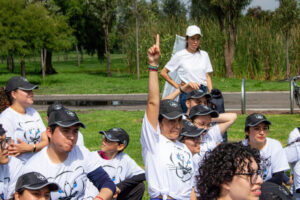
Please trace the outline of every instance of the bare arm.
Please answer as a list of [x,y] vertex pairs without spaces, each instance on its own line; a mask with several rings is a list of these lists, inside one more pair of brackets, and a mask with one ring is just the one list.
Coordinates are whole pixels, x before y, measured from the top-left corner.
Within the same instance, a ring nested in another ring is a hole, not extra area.
[[212,122],[217,122],[220,129],[221,134],[223,135],[227,130],[235,121],[237,118],[237,114],[235,113],[223,113],[218,115],[220,116],[217,118],[212,118]]
[[176,83],[173,79],[171,79],[169,75],[168,76],[169,70],[165,67],[161,70],[160,74],[166,81],[174,87],[178,89],[180,85]]
[[103,200],[101,199],[106,200],[111,200],[113,196],[112,191],[110,189],[106,188],[102,188],[100,191],[100,193],[93,199],[96,200]]
[[195,187],[193,187],[191,194],[191,195],[190,199],[193,200],[197,200],[196,192],[195,191]]
[[169,99],[174,100],[177,96],[181,94],[180,88],[181,88],[182,91],[187,93],[188,92],[192,92],[190,91],[195,90],[199,88],[199,84],[195,82],[189,82],[189,83],[182,86],[175,90],[175,91],[164,98],[165,99]]
[[206,79],[207,83],[208,93],[210,93],[213,87],[212,83],[212,79],[211,78],[210,73],[206,73]]
[[[146,111],[147,117],[149,122],[156,131],[158,121],[159,109],[160,100],[158,76],[158,72],[153,70],[149,70],[148,89],[148,98]],[[157,35],[156,42],[156,44],[149,48],[147,52],[149,65],[153,66],[157,66],[159,61],[160,56],[159,41],[159,35]]]

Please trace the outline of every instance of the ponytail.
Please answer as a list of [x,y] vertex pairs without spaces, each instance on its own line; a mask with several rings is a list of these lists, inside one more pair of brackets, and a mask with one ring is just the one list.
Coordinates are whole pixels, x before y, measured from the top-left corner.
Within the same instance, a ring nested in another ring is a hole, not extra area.
[[11,98],[9,93],[8,95],[5,91],[4,87],[0,87],[0,114],[7,108],[12,104]]

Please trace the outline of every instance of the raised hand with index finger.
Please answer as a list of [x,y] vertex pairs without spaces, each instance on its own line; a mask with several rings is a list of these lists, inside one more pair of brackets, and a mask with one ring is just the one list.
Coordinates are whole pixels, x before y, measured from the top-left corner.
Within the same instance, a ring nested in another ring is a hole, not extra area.
[[154,67],[157,67],[158,65],[159,60],[160,56],[159,39],[159,34],[157,34],[156,38],[156,42],[153,46],[149,48],[147,52],[148,58],[148,64]]

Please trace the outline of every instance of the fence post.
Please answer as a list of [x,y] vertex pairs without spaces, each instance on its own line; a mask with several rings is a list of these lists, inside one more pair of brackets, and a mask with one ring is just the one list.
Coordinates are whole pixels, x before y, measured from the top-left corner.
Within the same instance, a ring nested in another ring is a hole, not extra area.
[[292,77],[290,80],[290,113],[293,114],[294,112],[294,83],[293,85],[294,80]]
[[245,79],[242,79],[241,92],[241,110],[242,114],[246,114],[246,98],[245,83]]

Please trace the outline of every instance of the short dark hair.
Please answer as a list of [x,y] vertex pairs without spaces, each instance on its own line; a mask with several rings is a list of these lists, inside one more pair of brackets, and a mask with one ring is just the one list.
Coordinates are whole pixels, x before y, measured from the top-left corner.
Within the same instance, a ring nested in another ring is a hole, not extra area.
[[222,143],[215,148],[212,152],[206,153],[199,169],[199,174],[196,178],[197,182],[197,190],[200,194],[201,198],[209,200],[215,199],[220,196],[221,192],[221,185],[225,182],[231,182],[236,172],[239,171],[244,172],[247,167],[247,173],[255,173],[251,166],[252,162],[251,158],[255,160],[259,168],[260,159],[260,155],[258,149],[252,149],[248,146],[244,146],[243,144],[235,142],[236,143]]

